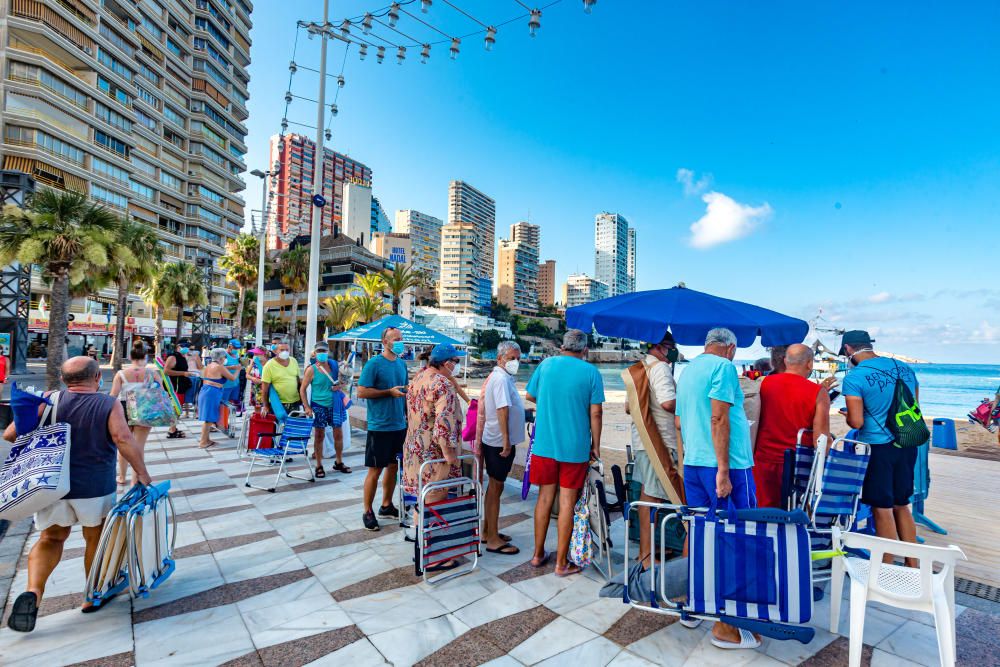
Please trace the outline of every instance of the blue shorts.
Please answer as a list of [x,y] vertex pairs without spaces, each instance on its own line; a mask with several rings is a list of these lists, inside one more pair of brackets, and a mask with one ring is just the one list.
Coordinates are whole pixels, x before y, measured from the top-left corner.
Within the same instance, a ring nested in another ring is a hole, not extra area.
[[[686,504],[691,507],[711,507],[713,500],[718,500],[717,508],[724,509],[728,506],[728,501],[715,498],[717,468],[713,467],[684,465],[684,485],[686,497]],[[736,509],[749,509],[757,507],[756,488],[751,468],[747,469],[730,470],[729,476],[732,486],[731,496]]]

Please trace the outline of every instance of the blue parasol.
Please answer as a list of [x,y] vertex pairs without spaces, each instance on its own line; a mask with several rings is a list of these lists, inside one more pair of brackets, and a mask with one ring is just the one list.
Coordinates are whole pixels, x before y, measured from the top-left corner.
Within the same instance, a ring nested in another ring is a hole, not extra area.
[[681,287],[638,292],[612,297],[567,309],[566,314],[567,326],[589,332],[593,328],[599,335],[654,342],[660,341],[668,328],[679,345],[703,345],[709,330],[716,327],[725,327],[735,332],[739,347],[750,347],[760,335],[762,345],[768,347],[802,342],[810,328],[806,321],[788,316],[760,307]]

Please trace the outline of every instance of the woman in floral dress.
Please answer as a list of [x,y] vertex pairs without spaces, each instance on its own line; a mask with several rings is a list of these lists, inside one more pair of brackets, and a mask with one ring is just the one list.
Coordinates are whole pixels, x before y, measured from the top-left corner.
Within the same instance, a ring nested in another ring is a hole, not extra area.
[[[410,383],[406,397],[408,430],[404,444],[402,482],[406,493],[416,495],[419,487],[433,481],[459,477],[461,472],[458,457],[462,451],[460,439],[462,416],[454,384],[450,378],[464,353],[459,351],[451,344],[440,344],[432,351],[427,369],[417,374]],[[437,459],[445,460],[425,467],[422,479],[417,483],[423,462]],[[427,501],[432,502],[444,498],[446,491],[428,494]],[[458,562],[450,561],[437,566],[436,570],[452,569]]]

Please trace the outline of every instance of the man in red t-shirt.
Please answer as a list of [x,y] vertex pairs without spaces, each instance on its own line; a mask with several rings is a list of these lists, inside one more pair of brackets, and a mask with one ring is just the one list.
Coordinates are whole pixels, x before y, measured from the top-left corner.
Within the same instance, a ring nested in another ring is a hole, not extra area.
[[784,452],[795,447],[798,433],[802,429],[812,429],[812,436],[804,440],[814,446],[819,435],[829,433],[830,399],[825,387],[808,379],[813,369],[813,352],[807,345],[797,344],[788,347],[784,357],[785,371],[767,376],[762,382],[760,390],[761,410],[760,423],[755,445],[753,474],[757,490],[758,507],[780,507]]

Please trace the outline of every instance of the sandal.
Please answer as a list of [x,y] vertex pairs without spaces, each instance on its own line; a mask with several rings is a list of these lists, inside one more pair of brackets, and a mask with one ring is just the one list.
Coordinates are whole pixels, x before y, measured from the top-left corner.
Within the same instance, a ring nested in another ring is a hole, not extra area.
[[166,438],[171,439],[179,439],[187,437],[185,433],[181,431],[176,431],[174,432],[169,432],[166,434]]
[[348,474],[352,472],[352,469],[344,464],[343,462],[338,462],[333,465],[333,469],[345,474]]
[[521,552],[520,551],[519,548],[514,545],[507,543],[500,547],[496,548],[487,548],[486,551],[490,553],[493,553],[505,555],[515,555]]
[[26,591],[18,596],[13,603],[11,613],[8,619],[8,625],[12,630],[20,632],[31,632],[35,627],[38,610],[38,598],[35,593]]
[[427,567],[425,569],[426,572],[442,572],[451,570],[456,568],[460,565],[459,561],[453,559],[444,563],[443,563]]
[[761,645],[761,641],[751,632],[742,628],[738,628],[740,636],[740,642],[734,642],[721,640],[713,635],[710,642],[717,648],[730,650],[747,649],[755,649]]
[[322,465],[317,465],[315,471],[315,477],[318,478],[325,478],[326,474],[324,469]]
[[555,568],[554,572],[557,577],[565,577],[581,573],[583,571],[581,567],[575,564],[571,563],[564,569]]
[[201,445],[200,443],[199,448],[202,449],[207,449],[217,444],[217,442],[215,441],[211,441],[210,439],[209,443]]
[[550,553],[544,553],[540,559],[536,557],[531,559],[530,563],[533,567],[538,568],[544,567],[548,563],[550,559],[551,555]]
[[[501,540],[505,542],[511,542],[513,538],[510,536],[502,533],[498,533],[497,537]],[[481,544],[486,544],[488,540],[481,540]]]

